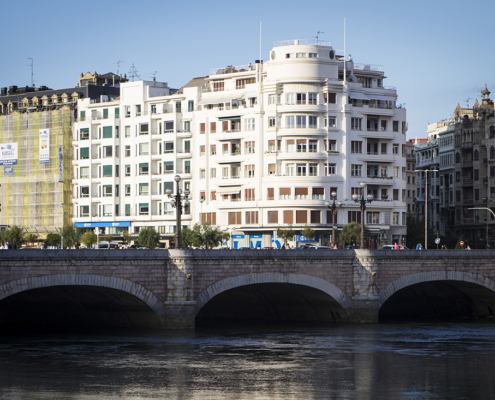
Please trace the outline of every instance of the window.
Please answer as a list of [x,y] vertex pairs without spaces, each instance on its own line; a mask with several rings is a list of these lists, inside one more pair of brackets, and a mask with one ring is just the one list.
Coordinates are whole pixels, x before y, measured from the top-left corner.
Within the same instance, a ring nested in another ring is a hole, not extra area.
[[140,163],[139,166],[139,175],[148,175],[149,173],[149,164],[147,163]]
[[275,128],[276,126],[276,118],[274,117],[270,117],[269,116],[268,121],[269,128]]
[[286,116],[286,124],[285,128],[288,129],[292,129],[296,126],[294,125],[295,117],[293,116]]
[[275,140],[269,140],[268,143],[268,151],[273,152],[277,151],[276,150]]
[[312,199],[315,200],[324,200],[324,188],[313,188],[312,191]]
[[80,189],[80,198],[89,197],[89,186],[81,186]]
[[297,142],[297,152],[306,152],[306,139],[298,139]]
[[224,81],[222,80],[216,80],[218,81],[213,81],[213,91],[215,92],[224,91]]
[[103,197],[111,197],[112,195],[112,185],[103,185]]
[[291,188],[279,188],[279,200],[289,200],[290,198],[291,192]]
[[325,127],[334,128],[336,127],[336,117],[327,117],[329,118],[325,118]]
[[80,140],[89,140],[89,128],[84,128],[80,130]]
[[284,224],[292,224],[293,222],[293,210],[284,210],[283,212],[284,220]]
[[351,164],[351,176],[354,177],[361,177],[362,165]]
[[103,109],[103,119],[108,119],[108,108],[104,108],[106,109]]
[[348,211],[348,223],[355,222],[359,224],[361,224],[361,211]]
[[325,164],[325,176],[331,176],[336,175],[336,164]]
[[403,121],[402,124],[402,133],[405,134],[407,130],[407,125],[405,121]]
[[174,151],[174,142],[164,142],[164,153],[173,153]]
[[393,121],[393,132],[398,132],[399,130],[399,121]]
[[89,206],[81,206],[80,209],[80,216],[83,217],[89,217]]
[[212,213],[202,213],[201,216],[201,224],[203,224],[208,223],[212,225],[216,225],[216,213],[214,212]]
[[174,162],[172,161],[165,161],[164,164],[164,173],[166,174],[173,173],[174,169]]
[[125,117],[127,118],[131,116],[130,106],[125,106]]
[[89,159],[89,147],[85,147],[87,148],[80,148],[80,159]]
[[139,143],[139,155],[149,155],[149,143]]
[[296,200],[300,200],[307,199],[308,197],[308,188],[295,188],[295,198]]
[[258,224],[258,211],[246,211],[245,214],[245,223],[248,224]]
[[399,212],[393,212],[392,224],[395,225],[399,225]]
[[296,223],[299,224],[306,224],[307,222],[307,211],[305,210],[296,210]]
[[296,164],[297,176],[306,176],[306,164]]
[[191,173],[191,162],[190,160],[186,160],[185,162],[184,160],[184,173],[189,174]]
[[205,145],[200,145],[200,156],[204,156],[205,154]]
[[216,122],[211,122],[210,125],[210,133],[216,133]]
[[316,140],[309,140],[309,146],[308,148],[309,152],[317,152],[317,147],[318,141]]
[[274,200],[274,188],[267,188],[267,200]]
[[336,104],[336,93],[324,93],[324,100],[325,104]]
[[110,126],[105,126],[107,127],[103,127],[103,139],[112,138],[112,127]]
[[351,129],[354,130],[362,130],[362,118],[351,118]]
[[306,104],[306,93],[297,93],[296,96],[296,103],[300,105],[302,104]]
[[113,176],[112,171],[112,165],[104,165],[103,168],[103,177],[111,177]]
[[149,213],[149,204],[147,203],[140,203],[139,206],[139,215],[148,215]]
[[252,118],[245,119],[245,123],[244,121],[245,126],[245,130],[247,131],[251,131],[255,130],[255,119],[253,118]]
[[85,117],[86,113],[85,111],[81,111],[80,114],[80,121],[85,121]]
[[286,175],[289,176],[295,176],[295,164],[291,163],[290,163],[286,165]]
[[317,117],[315,116],[310,116],[308,117],[309,127],[311,129],[316,129],[317,127]]
[[291,139],[290,139],[286,141],[287,147],[287,152],[294,152],[295,150],[295,140]]
[[399,199],[399,189],[393,189],[393,199],[394,201],[398,201]]
[[387,120],[381,120],[381,131],[386,131],[387,129]]
[[367,212],[367,224],[379,224],[379,212]]
[[255,78],[246,78],[244,79],[237,79],[236,82],[236,89],[244,89],[246,84],[254,84],[255,82]]
[[205,129],[206,124],[204,123],[200,123],[200,134],[205,134],[206,130],[206,127]]
[[267,216],[268,214],[268,223],[271,224],[278,224],[278,211],[268,211]]
[[393,177],[398,177],[399,175],[399,167],[395,166],[393,168]]
[[216,201],[216,191],[211,191],[210,196],[210,197],[212,201]]
[[131,194],[131,186],[130,184],[126,184],[125,187],[125,196],[130,196]]
[[254,178],[255,174],[255,165],[245,165],[245,177],[248,178]]
[[297,115],[296,118],[296,128],[299,129],[304,129],[307,127],[306,122],[307,119],[305,115]]
[[357,153],[361,154],[362,152],[362,141],[351,141],[351,153]]
[[311,219],[310,223],[315,224],[320,224],[321,222],[321,211],[313,210],[311,210],[310,215],[311,215]]
[[476,169],[472,172],[474,172],[474,180],[477,181],[479,180],[479,169]]
[[190,112],[194,111],[194,102],[193,100],[189,100],[188,103],[188,112]]
[[381,154],[387,154],[387,143],[381,143]]
[[212,155],[216,155],[216,145],[211,145],[210,148],[210,154]]
[[140,116],[141,114],[141,105],[137,105],[135,106],[136,112],[136,116]]
[[149,132],[149,124],[147,123],[143,123],[139,125],[139,135],[147,135]]
[[131,149],[130,145],[126,145],[125,148],[125,157],[130,157],[131,155]]
[[245,143],[245,154],[254,154],[255,152],[255,142],[253,141],[248,141],[246,142]]
[[227,224],[232,225],[240,224],[242,223],[241,218],[241,212],[229,212],[228,215],[229,223]]
[[397,154],[396,155],[400,152],[398,152],[399,146],[398,144],[393,144],[393,154]]
[[245,201],[255,201],[255,189],[245,189]]
[[205,169],[200,169],[200,179],[205,179],[205,174],[206,176],[205,172]]
[[317,94],[315,93],[309,93],[308,96],[308,104],[312,105],[316,105],[317,103]]
[[148,195],[149,193],[149,184],[147,183],[139,183],[139,195]]
[[216,168],[211,168],[210,171],[210,178],[216,178]]
[[308,176],[317,176],[318,164],[309,164],[308,171]]

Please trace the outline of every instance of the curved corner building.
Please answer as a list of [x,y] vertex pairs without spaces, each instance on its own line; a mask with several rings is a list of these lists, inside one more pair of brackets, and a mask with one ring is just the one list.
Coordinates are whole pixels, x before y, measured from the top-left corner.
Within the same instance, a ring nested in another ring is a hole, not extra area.
[[74,128],[74,187],[75,221],[80,226],[105,228],[107,233],[115,234],[127,230],[136,235],[142,226],[155,226],[164,241],[172,242],[175,231],[175,212],[164,190],[175,189],[174,175],[180,175],[180,189],[191,189],[190,204],[182,216],[183,227],[208,221],[233,234],[229,246],[238,247],[279,246],[276,229],[290,227],[298,232],[297,243],[306,241],[299,232],[308,226],[316,232],[315,242],[326,246],[332,239],[332,214],[325,204],[332,201],[330,193],[337,192],[336,201],[343,203],[336,216],[337,235],[344,225],[353,221],[361,222],[360,206],[350,197],[355,193],[361,195],[361,184],[365,183],[364,195],[373,194],[373,202],[367,205],[365,220],[370,232],[370,245],[399,243],[406,234],[406,111],[396,105],[396,88],[384,86],[384,72],[381,66],[357,64],[338,55],[327,41],[316,44],[296,40],[275,43],[267,62],[258,60],[253,64],[213,69],[208,76],[193,79],[179,90],[171,89],[164,83],[142,81],[122,83],[120,98],[111,102],[92,102],[88,99],[79,100],[79,119]]

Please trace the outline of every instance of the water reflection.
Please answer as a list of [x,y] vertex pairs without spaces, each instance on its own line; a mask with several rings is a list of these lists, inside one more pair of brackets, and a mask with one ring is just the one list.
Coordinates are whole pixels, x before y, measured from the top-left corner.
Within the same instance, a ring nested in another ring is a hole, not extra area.
[[67,333],[63,335],[45,334],[0,338],[0,399],[53,399],[66,398],[89,399],[142,399],[147,398],[196,399],[307,399],[336,398],[349,399],[470,398],[489,398],[494,391],[491,373],[495,366],[495,337],[492,324],[412,324],[364,325],[335,325],[328,327],[299,328],[295,327],[263,328],[209,329],[193,332],[139,332],[117,334],[108,332]]

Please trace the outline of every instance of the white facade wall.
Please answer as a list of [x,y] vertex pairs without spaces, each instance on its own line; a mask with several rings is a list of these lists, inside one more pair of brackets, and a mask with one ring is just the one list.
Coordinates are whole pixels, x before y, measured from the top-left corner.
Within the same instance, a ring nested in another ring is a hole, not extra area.
[[[344,205],[337,215],[339,230],[357,216],[360,207],[350,198],[361,182],[366,183],[366,192],[374,194],[374,201],[367,206],[367,225],[376,238],[384,232],[388,233],[386,244],[406,234],[405,219],[406,155],[402,154],[407,126],[405,109],[395,107],[396,89],[383,87],[384,68],[347,62],[347,83],[343,81],[343,59],[336,56],[330,44],[306,45],[292,43],[275,46],[270,53],[270,61],[216,70],[203,79],[195,79],[175,94],[169,94],[166,84],[140,81],[121,84],[121,98],[118,102],[90,104],[86,99],[80,102],[79,111],[86,111],[86,121],[79,119],[74,128],[75,159],[74,164],[74,222],[131,222],[130,232],[135,234],[141,226],[154,226],[163,235],[172,235],[175,229],[175,211],[164,193],[176,174],[181,176],[181,189],[191,189],[190,208],[182,217],[183,225],[189,226],[202,221],[210,221],[236,235],[230,244],[239,247],[254,245],[270,246],[277,228],[290,226],[297,231],[309,225],[317,232],[320,245],[330,241],[331,219],[327,220],[326,201],[331,201],[330,192],[334,190]],[[106,126],[118,127],[120,137],[103,138],[99,133]],[[90,146],[89,159],[80,159],[80,149]],[[80,177],[83,166],[90,166],[90,178]],[[104,177],[103,168],[113,165],[112,177]],[[81,129],[90,129],[89,139],[81,139]],[[112,157],[105,157],[106,146],[113,146]],[[81,187],[89,187],[89,196],[81,197]],[[110,118],[103,119],[104,108],[109,109]],[[104,196],[109,185],[113,185],[111,195]],[[102,118],[89,118],[94,111]],[[114,118],[115,108],[119,108],[119,118]],[[114,175],[119,164],[119,177]],[[148,174],[142,172],[147,163]]]

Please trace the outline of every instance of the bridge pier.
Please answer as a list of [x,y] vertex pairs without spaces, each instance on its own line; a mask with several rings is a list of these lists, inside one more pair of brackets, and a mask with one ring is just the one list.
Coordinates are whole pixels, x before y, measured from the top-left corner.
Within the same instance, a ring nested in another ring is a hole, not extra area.
[[378,321],[379,307],[380,309],[379,297],[373,297],[356,297],[352,298],[352,307],[351,314],[350,318],[351,322],[362,323],[377,323]]

